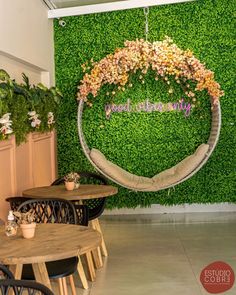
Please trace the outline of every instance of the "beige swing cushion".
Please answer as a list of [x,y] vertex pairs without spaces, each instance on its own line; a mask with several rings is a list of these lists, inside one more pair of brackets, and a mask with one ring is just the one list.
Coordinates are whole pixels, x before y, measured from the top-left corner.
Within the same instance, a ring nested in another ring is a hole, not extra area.
[[202,144],[196,149],[195,153],[187,157],[180,162],[176,165],[171,168],[159,173],[152,178],[154,187],[159,189],[170,185],[174,183],[178,182],[187,175],[194,171],[203,160],[206,155],[209,148],[209,144]]
[[153,191],[173,184],[179,181],[184,177],[192,172],[202,161],[206,155],[209,148],[209,144],[201,144],[197,149],[194,154],[189,156],[180,162],[175,166],[160,173],[151,178],[139,176],[132,174],[115,164],[106,159],[106,157],[100,151],[96,149],[91,149],[90,156],[93,162],[106,174],[113,179],[114,179],[122,185],[135,189],[140,190],[144,190]]
[[94,163],[103,171],[112,178],[115,179],[123,185],[124,185],[128,187],[132,187],[135,189],[148,189],[152,184],[152,179],[145,177],[135,175],[128,172],[122,168],[108,160],[106,158],[103,153],[102,153],[98,150],[93,148],[90,153],[90,156]]

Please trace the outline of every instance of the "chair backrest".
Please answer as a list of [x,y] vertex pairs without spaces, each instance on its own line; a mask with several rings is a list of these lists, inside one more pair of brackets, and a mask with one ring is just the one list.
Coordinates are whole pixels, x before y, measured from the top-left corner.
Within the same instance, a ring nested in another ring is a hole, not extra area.
[[21,294],[28,295],[54,295],[52,291],[45,286],[39,283],[33,281],[23,280],[5,279],[7,280],[0,280],[0,295],[23,295]]
[[[92,220],[100,216],[103,212],[105,208],[106,197],[102,198],[98,198],[83,200],[83,204],[88,206],[88,213],[89,215],[87,219]],[[90,183],[97,183],[105,185],[109,184],[108,183],[107,179],[103,176],[98,174],[97,173],[80,171],[81,172],[76,172],[80,175],[80,179],[81,183],[85,183],[83,182]],[[50,185],[58,185],[64,183],[64,177],[61,177],[57,179]]]
[[[87,180],[92,180],[93,184],[95,179],[96,180],[101,184],[107,185],[108,184],[107,179],[103,176],[96,173],[90,172],[78,171],[80,172],[76,172],[80,175],[80,179],[83,183],[83,180],[86,180],[87,183]],[[58,185],[64,183],[64,177],[61,177],[57,179],[50,185]]]
[[8,267],[2,264],[0,264],[0,279],[14,279],[14,274],[13,276],[12,272],[7,268]]
[[78,214],[73,204],[69,201],[62,199],[31,199],[21,204],[18,208],[18,212],[26,212],[33,209],[35,216],[35,223],[56,223],[73,224],[77,224],[86,225],[88,221],[87,210],[86,206],[82,205],[78,205]]
[[6,198],[6,201],[10,203],[11,210],[16,211],[17,211],[17,210],[19,206],[19,205],[28,200],[32,198],[29,197],[15,196],[14,197],[10,197]]

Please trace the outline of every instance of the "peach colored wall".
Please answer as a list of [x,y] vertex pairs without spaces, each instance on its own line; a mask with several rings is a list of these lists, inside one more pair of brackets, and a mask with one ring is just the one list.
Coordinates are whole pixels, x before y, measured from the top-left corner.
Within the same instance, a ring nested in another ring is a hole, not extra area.
[[36,134],[32,134],[32,140],[31,138],[32,144],[32,164],[33,172],[32,170],[33,180],[33,185],[36,186],[50,185],[55,179],[55,138],[54,133],[40,134],[34,133]]
[[8,140],[0,141],[0,219],[6,220],[7,212],[9,208],[8,204],[4,199],[9,196],[21,195],[23,190],[31,187],[48,185],[56,179],[55,160],[55,132],[41,134],[37,133],[29,134],[26,143],[16,146],[14,136],[13,136]]
[[4,141],[0,141],[0,172],[1,170],[0,177],[0,219],[4,219],[6,218],[6,214],[8,207],[8,205],[4,200],[6,196],[13,195],[16,193],[16,179],[15,158],[15,149],[16,149],[14,136],[12,136],[10,140]]

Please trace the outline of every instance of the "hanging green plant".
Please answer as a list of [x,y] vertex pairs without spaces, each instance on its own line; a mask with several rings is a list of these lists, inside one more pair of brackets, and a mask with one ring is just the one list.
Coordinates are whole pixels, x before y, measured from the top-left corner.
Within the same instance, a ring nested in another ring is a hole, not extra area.
[[29,82],[29,78],[23,73],[22,75],[23,79],[23,83],[19,84],[12,80],[5,70],[0,70],[0,140],[7,139],[13,132],[15,135],[17,145],[25,141],[28,133],[36,131],[43,132],[51,131],[56,125],[57,107],[62,96],[61,92],[57,88],[53,87],[49,89],[41,83],[31,86]]

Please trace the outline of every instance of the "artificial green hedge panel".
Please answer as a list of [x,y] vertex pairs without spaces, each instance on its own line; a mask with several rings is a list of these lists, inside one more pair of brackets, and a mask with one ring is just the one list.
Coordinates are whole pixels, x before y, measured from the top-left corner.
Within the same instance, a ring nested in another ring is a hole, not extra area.
[[[199,0],[194,2],[170,5],[151,7],[149,15],[149,41],[162,40],[165,35],[169,35],[180,48],[193,50],[195,56],[205,63],[207,67],[215,72],[215,78],[220,84],[226,95],[221,99],[222,115],[222,127],[219,144],[207,163],[195,176],[173,189],[150,193],[135,192],[119,187],[119,194],[108,199],[108,208],[146,206],[154,203],[165,204],[231,202],[236,202],[236,158],[235,154],[236,140],[235,120],[236,116],[235,75],[234,24],[233,20],[234,0],[229,0],[226,5],[224,0]],[[104,86],[95,100],[92,108],[85,108],[83,119],[83,129],[89,146],[97,148],[103,152],[107,158],[130,172],[149,177],[174,165],[193,152],[199,144],[206,142],[209,135],[211,118],[209,97],[203,92],[198,94],[199,104],[191,111],[191,115],[186,118],[182,112],[148,113],[112,113],[110,120],[106,119],[104,109],[105,105],[111,102],[111,98],[105,94],[113,90],[112,86]],[[144,38],[144,14],[142,9],[131,10],[65,18],[66,26],[61,28],[56,20],[54,24],[55,36],[56,83],[64,95],[63,104],[60,104],[58,128],[58,163],[60,176],[72,170],[93,170],[84,155],[79,144],[77,128],[77,109],[76,94],[78,85],[83,76],[81,65],[91,59],[98,61],[119,47],[123,47],[124,41],[139,38]],[[148,98],[150,102],[160,101],[165,102],[177,100],[185,96],[177,84],[173,84],[174,94],[168,96],[168,88],[163,82],[154,80],[153,72],[149,72],[145,78],[145,84],[140,84],[139,73],[131,77],[132,87],[116,94],[114,100],[115,104],[126,103],[129,97],[133,104],[144,101]]]

